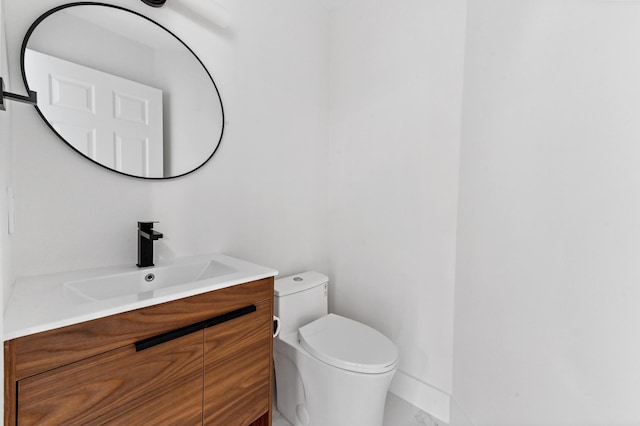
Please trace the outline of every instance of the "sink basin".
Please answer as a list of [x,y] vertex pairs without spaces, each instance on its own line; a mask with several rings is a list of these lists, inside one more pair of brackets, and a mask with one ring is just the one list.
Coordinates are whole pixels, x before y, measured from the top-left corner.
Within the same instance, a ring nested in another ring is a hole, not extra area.
[[65,282],[62,287],[67,295],[87,302],[105,300],[135,294],[142,298],[146,296],[153,297],[153,291],[223,276],[237,272],[232,266],[213,260],[206,260],[197,262],[142,269],[129,272],[119,273],[74,281]]
[[233,286],[274,277],[279,273],[275,270],[220,253],[211,253],[183,257],[159,258],[155,267],[137,268],[133,262],[123,265],[104,266],[87,269],[64,271],[43,275],[18,277],[5,310],[3,337],[5,341],[129,311],[216,291]]

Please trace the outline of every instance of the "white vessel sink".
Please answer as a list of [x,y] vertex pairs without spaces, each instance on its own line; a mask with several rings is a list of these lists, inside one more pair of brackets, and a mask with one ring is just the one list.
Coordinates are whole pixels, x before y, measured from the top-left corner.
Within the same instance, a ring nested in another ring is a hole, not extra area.
[[[105,300],[136,294],[146,294],[157,290],[220,277],[237,272],[232,266],[213,260],[206,260],[190,263],[148,268],[134,271],[107,275],[63,283],[64,290],[70,297],[77,296],[87,302]],[[154,294],[147,294],[150,298]]]

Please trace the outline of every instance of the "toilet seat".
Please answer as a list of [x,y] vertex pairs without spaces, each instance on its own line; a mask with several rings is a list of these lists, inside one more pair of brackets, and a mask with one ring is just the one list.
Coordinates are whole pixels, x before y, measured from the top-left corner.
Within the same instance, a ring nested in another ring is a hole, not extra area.
[[374,374],[388,372],[395,368],[398,363],[398,353],[394,344],[380,332],[359,322],[333,314],[328,314],[298,329],[298,340],[302,347],[310,354],[321,361],[338,368],[354,372]]

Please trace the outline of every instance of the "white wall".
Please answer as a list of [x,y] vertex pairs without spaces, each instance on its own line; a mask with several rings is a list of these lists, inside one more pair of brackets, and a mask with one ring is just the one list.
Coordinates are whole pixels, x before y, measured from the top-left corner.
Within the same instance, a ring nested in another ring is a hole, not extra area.
[[[8,233],[8,216],[7,212],[8,202],[6,188],[12,185],[12,155],[10,139],[11,135],[11,115],[14,105],[5,105],[6,111],[0,111],[0,284],[3,288],[0,292],[0,306],[4,307],[11,289],[13,274],[13,248],[11,238]],[[5,81],[5,90],[10,91],[11,88],[7,63],[7,56],[5,28],[4,0],[0,0],[0,75]],[[0,359],[0,379],[4,384],[4,358],[3,355]],[[3,316],[0,316],[0,338],[3,338]],[[4,397],[0,402],[0,412],[4,412]]]
[[455,237],[464,42],[465,1],[409,0],[399,2],[359,0],[347,2],[333,12],[330,21],[330,80],[331,90],[329,191],[331,235],[330,244],[332,291],[330,301],[331,310],[375,327],[391,338],[399,347],[401,364],[391,389],[400,396],[447,421],[452,380]]
[[[11,118],[14,105],[10,100],[5,102],[6,111],[0,111],[0,279],[4,289],[0,295],[0,301],[5,300],[0,306],[4,306],[10,292],[13,273],[13,242],[8,232],[8,208],[9,202],[7,188],[12,186],[13,179],[11,135],[12,131]],[[5,30],[4,0],[0,0],[0,76],[3,77],[6,91],[15,91],[13,83],[14,79],[10,78],[7,61],[7,54]]]
[[640,87],[640,2],[475,0],[468,5],[458,235],[455,330],[454,397],[476,425],[637,425],[640,420],[640,341],[637,330],[640,319]]
[[[197,25],[167,8],[152,9],[139,2],[121,0],[112,2],[146,13],[173,31],[194,50],[207,66],[220,88],[228,119],[222,146],[212,161],[194,174],[172,181],[154,182],[120,176],[91,164],[68,148],[51,133],[32,108],[14,111],[15,134],[13,140],[17,218],[15,242],[16,275],[28,275],[111,264],[133,264],[136,260],[136,220],[153,219],[161,222],[157,227],[166,237],[155,244],[161,258],[220,251],[279,269],[283,275],[305,269],[327,270],[326,130],[328,126],[327,99],[327,61],[326,12],[317,5],[293,0],[227,2],[234,18],[228,30]],[[30,23],[44,11],[63,2],[51,0],[6,0],[7,23],[10,63],[15,72],[19,70],[19,46]]]

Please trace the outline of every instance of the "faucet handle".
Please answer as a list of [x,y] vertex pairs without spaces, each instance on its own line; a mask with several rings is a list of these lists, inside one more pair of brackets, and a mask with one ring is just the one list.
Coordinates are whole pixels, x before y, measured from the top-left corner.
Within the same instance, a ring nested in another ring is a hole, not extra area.
[[155,224],[160,222],[157,221],[143,221],[145,222],[138,221],[138,229],[148,232],[151,231],[154,225]]

